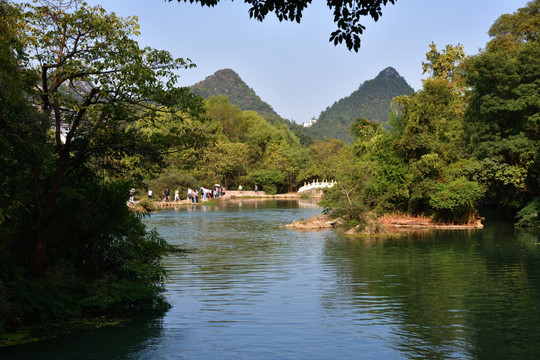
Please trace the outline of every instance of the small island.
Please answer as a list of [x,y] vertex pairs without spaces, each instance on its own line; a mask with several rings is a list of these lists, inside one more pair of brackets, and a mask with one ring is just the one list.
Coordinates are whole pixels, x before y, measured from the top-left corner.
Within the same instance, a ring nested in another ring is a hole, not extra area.
[[342,230],[348,235],[369,235],[392,234],[409,231],[434,230],[464,230],[483,229],[483,225],[480,218],[466,224],[460,224],[440,223],[428,218],[403,215],[384,215],[379,217],[374,220],[369,219],[364,226],[357,225],[351,228],[347,228],[343,219],[333,219],[327,215],[322,214],[306,219],[294,221],[284,227],[299,230],[315,230],[330,229],[334,228]]

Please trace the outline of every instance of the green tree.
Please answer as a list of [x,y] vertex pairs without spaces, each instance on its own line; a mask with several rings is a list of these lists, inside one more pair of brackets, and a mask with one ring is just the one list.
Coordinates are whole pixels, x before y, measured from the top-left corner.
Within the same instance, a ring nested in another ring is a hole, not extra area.
[[285,180],[283,184],[282,190],[290,192],[297,183],[297,177],[301,170],[301,164],[303,156],[299,148],[292,147],[284,140],[279,141],[273,141],[266,147],[266,151],[263,157],[261,167],[266,170],[274,171],[278,171],[283,174]]
[[[17,6],[0,1],[0,99],[2,103],[0,110],[0,164],[2,168],[0,175],[0,307],[0,330],[29,322],[57,321],[87,313],[118,312],[164,309],[167,305],[162,295],[164,275],[163,255],[175,250],[154,232],[146,230],[139,217],[126,208],[128,185],[108,175],[125,153],[155,154],[157,142],[166,147],[188,141],[180,130],[180,117],[198,118],[200,101],[189,95],[177,97],[185,92],[159,83],[176,65],[159,62],[169,57],[153,50],[138,50],[128,35],[137,23],[106,14],[100,7],[90,8],[79,2],[69,2],[76,8],[65,8],[61,2],[55,7],[28,6],[26,14]],[[147,131],[150,123],[162,125],[165,102],[170,108],[171,122],[165,121],[163,130]],[[114,53],[127,50],[126,63]],[[40,277],[31,276],[31,268]],[[128,63],[140,60],[140,65]],[[53,246],[47,247],[47,239]]]
[[344,219],[347,227],[351,228],[357,226],[364,228],[368,223],[368,216],[374,209],[377,199],[373,197],[372,189],[375,179],[374,175],[377,170],[377,163],[354,156],[351,147],[347,147],[338,154],[330,159],[328,164],[329,168],[333,175],[333,180],[337,183],[332,187],[325,190],[325,196],[321,204],[324,212],[331,213],[333,217],[340,217]]
[[32,93],[32,87],[38,79],[33,72],[22,69],[21,65],[27,61],[23,43],[20,38],[20,29],[24,23],[21,9],[2,0],[0,6],[0,57],[0,120],[0,166],[1,170],[0,175],[0,225],[5,221],[14,217],[16,212],[22,208],[29,212],[31,207],[27,200],[32,198],[31,187],[28,174],[31,173],[31,167],[40,153],[41,147],[46,140],[47,121],[39,115],[36,109],[28,100]]
[[281,171],[277,170],[256,170],[249,174],[249,181],[260,186],[261,190],[265,191],[266,194],[276,194],[279,188],[282,188],[286,180],[285,176]]
[[499,17],[491,27],[488,33],[493,38],[488,44],[488,50],[492,51],[496,51],[499,46],[504,50],[518,50],[520,44],[526,42],[537,41],[539,36],[538,31],[540,27],[540,20],[538,14],[540,5],[538,0],[533,0],[528,2],[525,7],[518,9],[518,11],[512,14],[504,14]]
[[332,158],[340,153],[346,146],[343,140],[331,139],[327,141],[318,141],[309,148],[307,156],[305,156],[303,171],[299,175],[299,182],[309,182],[318,179],[333,179],[333,174],[329,165]]
[[239,178],[247,173],[250,159],[250,149],[247,144],[239,142],[219,141],[206,152],[206,160],[205,164],[215,177],[214,182],[217,181],[228,187],[232,184],[238,184]]
[[446,79],[453,83],[460,83],[460,77],[457,71],[464,60],[466,56],[465,54],[463,45],[458,44],[457,46],[447,45],[442,52],[438,52],[436,45],[433,43],[429,45],[430,50],[426,55],[426,60],[428,61],[422,63],[423,73],[430,73],[433,77]]
[[540,195],[540,84],[538,80],[540,76],[540,26],[539,22],[540,0],[530,2],[515,13],[503,15],[494,23],[489,32],[493,39],[487,44],[486,49],[466,62],[466,73],[467,83],[471,88],[471,101],[466,114],[466,122],[469,150],[482,164],[481,178],[488,186],[488,201],[515,211]]
[[374,142],[376,142],[383,132],[383,128],[380,124],[369,121],[368,119],[361,118],[356,120],[352,125],[351,123],[350,131],[353,136],[355,140],[354,144],[355,152],[358,155],[369,152],[374,146]]
[[26,50],[29,55],[29,63],[39,75],[37,104],[51,122],[54,140],[50,150],[55,159],[54,164],[45,164],[45,158],[35,168],[34,204],[39,220],[39,232],[36,245],[35,270],[38,274],[42,272],[45,258],[49,228],[55,214],[56,206],[66,174],[74,167],[80,166],[92,157],[106,158],[121,155],[120,149],[135,150],[142,139],[129,125],[142,119],[152,123],[164,111],[181,123],[185,117],[198,118],[202,110],[202,102],[187,89],[173,87],[177,77],[174,70],[193,66],[188,60],[175,59],[167,52],[149,48],[141,49],[134,37],[140,33],[136,18],[119,18],[113,13],[107,13],[101,6],[91,7],[80,1],[60,1],[53,4],[29,6],[26,20]]
[[221,124],[221,131],[229,140],[234,141],[238,140],[241,134],[246,130],[244,126],[240,124],[239,118],[241,115],[242,110],[237,106],[230,103],[226,97],[222,96],[217,97],[213,96],[207,100],[206,105],[207,106],[206,115],[215,123]]
[[207,115],[213,122],[220,125],[221,132],[229,141],[236,142],[241,142],[249,144],[252,150],[253,160],[257,160],[262,157],[266,149],[267,144],[273,141],[284,140],[290,145],[296,147],[300,146],[299,140],[296,137],[285,124],[277,123],[271,123],[254,111],[242,111],[239,107],[232,104],[224,97],[211,97],[207,102]]
[[403,186],[407,190],[406,197],[407,211],[417,214],[429,215],[440,221],[462,223],[470,221],[477,214],[476,207],[485,190],[475,177],[476,162],[468,158],[465,149],[463,118],[467,103],[467,97],[459,87],[461,80],[456,74],[459,70],[458,65],[464,55],[460,46],[456,47],[448,46],[441,55],[432,44],[427,55],[428,62],[424,64],[424,71],[432,71],[432,76],[423,82],[423,89],[408,97],[398,97],[396,102],[400,108],[400,115],[395,119],[392,145],[394,153],[406,167],[403,177]]
[[150,122],[145,116],[127,126],[128,132],[136,134],[137,142],[129,147],[122,147],[114,157],[110,156],[105,160],[95,157],[95,161],[100,161],[100,166],[107,168],[109,176],[114,176],[130,183],[142,185],[147,184],[149,180],[161,172],[162,168],[179,169],[189,168],[190,164],[187,160],[200,149],[208,145],[213,134],[218,130],[206,121],[202,122],[196,119],[184,118],[180,121],[181,114],[164,113],[159,114]]
[[447,222],[455,222],[461,224],[471,221],[471,216],[477,213],[476,207],[479,200],[484,194],[484,189],[478,182],[469,180],[462,176],[443,182],[439,182],[435,184],[435,190],[429,196],[429,205],[433,210],[437,220],[441,220]]
[[454,161],[462,156],[464,151],[463,134],[463,116],[464,110],[462,105],[463,101],[462,96],[459,92],[455,92],[452,86],[447,80],[439,78],[431,78],[424,81],[424,88],[409,97],[400,97],[395,100],[401,108],[401,116],[395,127],[397,134],[394,144],[396,151],[400,152],[403,158],[419,161],[424,155],[435,153],[445,161]]
[[[334,42],[335,45],[344,41],[348,49],[358,52],[361,43],[360,36],[366,28],[360,23],[361,17],[368,16],[377,21],[382,15],[382,6],[386,6],[389,3],[394,4],[396,0],[327,0],[327,5],[333,11],[334,21],[337,25],[338,29],[331,33],[329,42]],[[294,1],[272,0],[244,0],[244,2],[251,5],[249,12],[251,18],[254,18],[262,22],[269,13],[274,13],[280,21],[293,21],[300,22],[304,11],[310,4],[311,0]],[[220,0],[178,0],[178,2],[196,2],[204,6],[212,7],[218,4]]]
[[224,97],[210,97],[207,101],[207,115],[212,121],[210,126],[216,130],[213,136],[215,144],[211,144],[202,151],[196,166],[197,176],[202,183],[215,182],[222,182],[228,187],[249,183],[258,183],[266,192],[290,191],[297,185],[298,175],[304,168],[303,160],[305,157],[299,141],[286,124],[278,122],[271,123],[254,111],[243,111],[238,107],[232,104]]

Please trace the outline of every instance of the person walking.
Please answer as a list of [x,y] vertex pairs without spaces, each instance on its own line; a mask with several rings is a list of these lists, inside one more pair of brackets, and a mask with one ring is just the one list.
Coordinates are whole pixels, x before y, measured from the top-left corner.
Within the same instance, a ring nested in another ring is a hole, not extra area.
[[165,201],[168,202],[170,201],[169,196],[170,192],[169,188],[166,188],[164,192],[165,194]]
[[175,194],[174,201],[176,202],[178,201],[179,203],[180,199],[179,194],[179,189],[175,189]]
[[203,202],[205,199],[206,201],[206,190],[203,185],[202,187],[201,185],[200,189],[200,193],[202,197]]

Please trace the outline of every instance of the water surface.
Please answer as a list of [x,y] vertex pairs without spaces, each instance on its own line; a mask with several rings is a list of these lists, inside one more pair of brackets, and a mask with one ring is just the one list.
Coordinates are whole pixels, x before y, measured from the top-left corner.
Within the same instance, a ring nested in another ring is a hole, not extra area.
[[165,294],[172,307],[163,317],[138,317],[127,328],[98,330],[75,334],[45,342],[0,351],[0,358],[81,359],[527,359],[540,358],[540,233],[517,230],[510,224],[488,221],[484,230],[413,233],[399,238],[347,238],[331,230],[300,233],[280,226],[321,212],[311,201],[242,201],[209,207],[201,206],[166,210],[153,215],[145,222],[155,228],[170,242],[192,249],[188,257],[167,257],[165,264],[170,272]]

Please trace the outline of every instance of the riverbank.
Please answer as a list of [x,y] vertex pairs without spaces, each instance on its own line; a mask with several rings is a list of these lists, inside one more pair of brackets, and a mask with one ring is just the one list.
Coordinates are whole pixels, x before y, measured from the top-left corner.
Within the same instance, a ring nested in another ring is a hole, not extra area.
[[294,229],[299,230],[316,230],[333,228],[336,224],[336,221],[331,219],[327,216],[322,214],[310,218],[306,220],[302,219],[300,220],[294,221],[290,224],[283,226],[285,227]]
[[[405,231],[428,230],[442,229],[447,230],[467,230],[482,229],[483,225],[480,218],[469,224],[451,224],[435,222],[431,219],[423,217],[416,217],[405,215],[388,215],[381,216],[375,220],[369,221],[369,224],[362,228],[358,227],[346,230],[347,235],[364,235],[387,234],[396,233]],[[337,219],[333,219],[326,215],[321,214],[305,220],[299,220],[285,226],[285,227],[300,230],[316,230],[334,228],[338,228],[343,224]]]
[[146,212],[175,207],[180,206],[209,205],[217,204],[224,201],[240,199],[247,199],[245,200],[254,199],[268,200],[275,199],[300,199],[301,197],[298,193],[272,194],[266,194],[262,191],[257,192],[251,191],[227,191],[224,196],[217,198],[211,198],[204,200],[200,199],[198,203],[194,203],[188,199],[184,199],[179,201],[150,201],[147,199],[138,200],[126,203],[130,209],[135,212]]
[[452,224],[436,222],[429,218],[421,217],[416,217],[404,215],[383,215],[377,219],[377,222],[388,229],[441,229],[458,230],[481,229],[484,227],[481,221],[483,219],[477,219],[467,224]]

